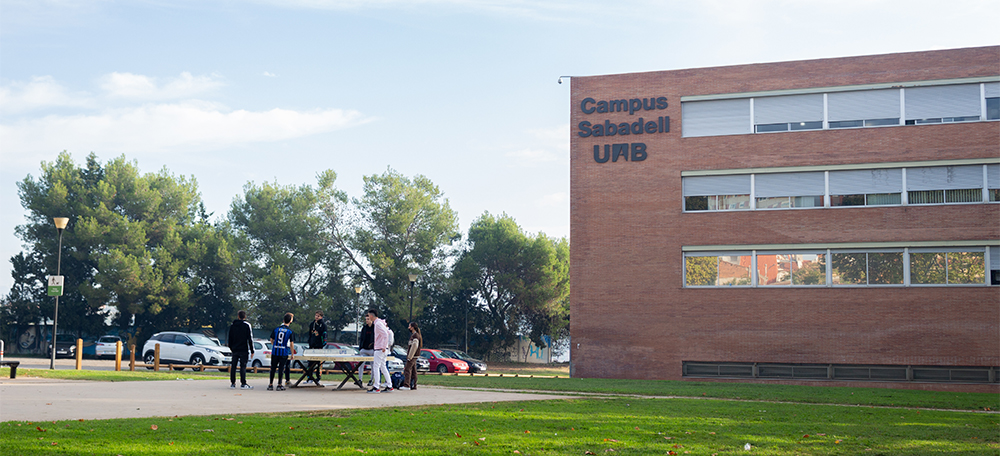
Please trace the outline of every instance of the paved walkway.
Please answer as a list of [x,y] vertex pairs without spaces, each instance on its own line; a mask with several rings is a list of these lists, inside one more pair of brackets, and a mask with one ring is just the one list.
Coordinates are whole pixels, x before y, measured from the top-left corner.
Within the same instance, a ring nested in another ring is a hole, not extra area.
[[180,373],[177,380],[109,382],[58,380],[26,377],[19,375],[17,379],[0,378],[0,421],[40,421],[152,417],[157,416],[225,414],[325,410],[462,403],[555,399],[569,396],[528,393],[465,390],[423,386],[414,391],[396,391],[391,393],[369,394],[353,385],[337,391],[334,386],[293,388],[284,391],[266,391],[266,381],[251,381],[254,390],[231,390],[228,380],[184,380]]

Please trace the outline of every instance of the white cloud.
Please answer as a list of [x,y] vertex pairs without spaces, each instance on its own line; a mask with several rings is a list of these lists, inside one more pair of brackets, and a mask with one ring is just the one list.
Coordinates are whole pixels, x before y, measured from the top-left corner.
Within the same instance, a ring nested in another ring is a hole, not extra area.
[[262,73],[263,76],[270,77],[277,77],[277,75],[269,72],[267,71],[266,71]]
[[511,162],[519,166],[532,167],[549,163],[568,163],[569,151],[569,124],[561,126],[541,129],[534,129],[527,132],[530,139],[530,146],[504,153],[505,157],[512,159]]
[[0,125],[0,135],[3,139],[3,160],[7,162],[26,160],[29,164],[37,161],[36,155],[67,149],[100,151],[104,153],[134,153],[138,151],[152,152],[168,150],[194,151],[247,143],[286,140],[355,126],[373,120],[356,111],[336,109],[301,111],[274,109],[263,111],[231,110],[218,104],[203,102],[184,102],[169,104],[152,104],[136,107],[106,110],[95,114],[67,116],[52,115],[34,119],[21,120],[11,124]]
[[568,194],[565,192],[557,192],[541,196],[535,202],[535,206],[545,208],[562,208],[568,205]]
[[178,77],[167,79],[161,83],[155,78],[131,73],[114,72],[102,77],[100,86],[110,97],[137,100],[167,100],[188,98],[208,92],[224,85],[219,75],[195,76],[188,72],[181,73]]
[[86,107],[94,102],[85,94],[74,94],[58,83],[50,76],[32,77],[29,82],[14,82],[4,87],[0,87],[0,109],[5,114],[18,113],[40,109],[59,107]]

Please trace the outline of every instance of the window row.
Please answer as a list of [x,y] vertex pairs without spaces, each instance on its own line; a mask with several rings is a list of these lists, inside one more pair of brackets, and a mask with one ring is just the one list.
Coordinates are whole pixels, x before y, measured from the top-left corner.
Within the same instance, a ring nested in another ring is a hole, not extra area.
[[844,91],[717,100],[691,101],[682,102],[682,137],[694,137],[790,131],[906,125],[993,120],[1000,119],[1000,82]]
[[963,248],[910,248],[888,249],[756,251],[710,252],[685,252],[684,282],[686,287],[702,287],[841,286],[909,286],[932,285],[1000,285],[1000,247],[967,247]]
[[761,173],[681,177],[685,211],[759,210],[764,209],[813,208],[849,206],[919,205],[1000,202],[1000,164],[948,166],[777,173]]

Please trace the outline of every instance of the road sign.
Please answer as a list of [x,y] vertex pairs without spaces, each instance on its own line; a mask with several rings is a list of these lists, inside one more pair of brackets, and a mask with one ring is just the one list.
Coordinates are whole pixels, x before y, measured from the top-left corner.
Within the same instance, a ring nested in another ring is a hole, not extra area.
[[63,294],[64,276],[49,276],[48,278],[47,295],[51,297],[56,296],[62,296]]

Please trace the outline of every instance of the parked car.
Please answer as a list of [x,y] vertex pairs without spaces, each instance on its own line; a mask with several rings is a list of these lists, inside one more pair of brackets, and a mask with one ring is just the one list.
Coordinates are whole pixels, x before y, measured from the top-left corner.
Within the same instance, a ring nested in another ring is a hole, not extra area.
[[94,344],[94,355],[98,358],[107,357],[114,358],[116,351],[117,342],[122,342],[122,355],[123,357],[128,355],[128,349],[125,344],[119,336],[111,335],[103,335]]
[[431,349],[422,349],[420,356],[429,360],[429,370],[444,373],[461,373],[468,372],[469,368],[468,364],[464,361],[446,356],[441,350]]
[[[76,357],[76,343],[77,337],[71,334],[58,334],[56,338],[56,350],[55,354],[57,358],[62,357]],[[52,352],[52,345],[50,340],[48,347],[48,355],[51,356]]]
[[485,373],[487,369],[487,364],[483,361],[472,357],[465,352],[460,350],[452,350],[442,350],[442,353],[451,358],[463,360],[469,365],[469,373]]
[[[219,366],[231,364],[232,354],[228,347],[216,345],[214,341],[202,334],[198,333],[168,332],[161,332],[153,335],[143,346],[143,359],[146,364],[152,364],[154,360],[154,351],[156,343],[160,343],[160,362],[199,365],[214,365]],[[176,370],[183,370],[183,367],[175,367]]]
[[254,354],[248,362],[251,367],[270,367],[271,343],[265,339],[253,339]]
[[[407,350],[403,347],[399,345],[393,345],[391,352],[391,356],[396,358],[403,362],[405,367],[405,363],[408,361],[407,356]],[[429,359],[417,356],[416,361],[416,370],[419,372],[425,372],[430,370],[430,364]]]

